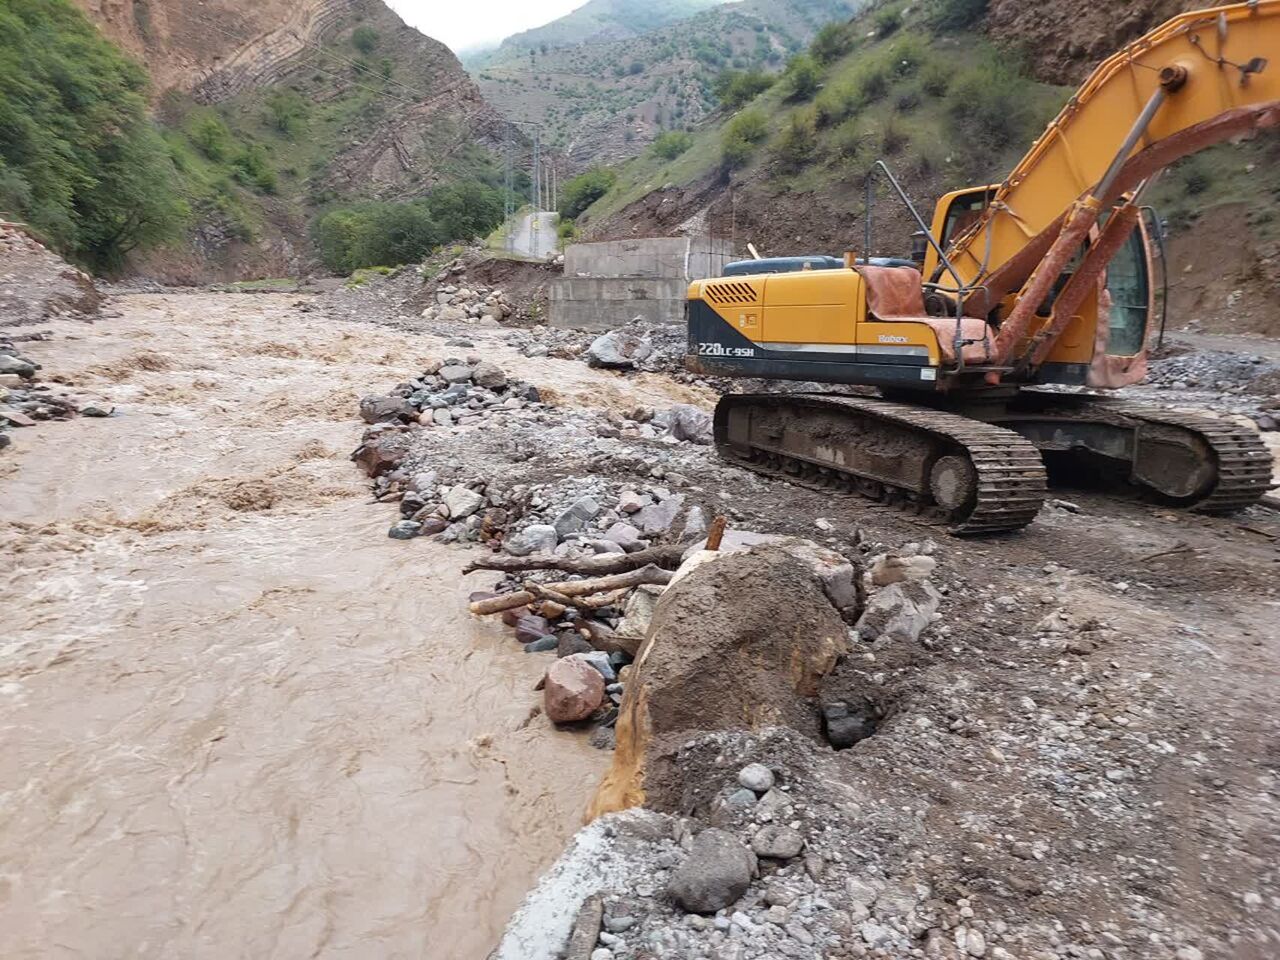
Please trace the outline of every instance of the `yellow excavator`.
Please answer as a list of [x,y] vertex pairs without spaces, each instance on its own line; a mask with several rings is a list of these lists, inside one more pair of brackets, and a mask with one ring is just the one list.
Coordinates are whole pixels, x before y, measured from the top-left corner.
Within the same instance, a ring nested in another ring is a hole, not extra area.
[[791,270],[771,260],[691,284],[688,295],[688,368],[703,374],[877,387],[880,396],[827,393],[730,394],[721,399],[714,417],[715,442],[722,457],[764,473],[881,499],[938,519],[958,534],[1022,528],[1036,516],[1046,492],[1045,458],[1076,458],[1122,470],[1128,480],[1168,503],[1209,513],[1228,513],[1255,503],[1271,486],[1271,457],[1255,432],[1229,422],[1140,406],[1096,393],[1140,382],[1146,375],[1149,326],[1155,311],[1150,231],[1142,214],[1144,194],[1161,170],[1189,153],[1280,124],[1280,71],[1265,69],[1280,53],[1280,0],[1257,0],[1174,17],[1099,65],[1003,182],[947,193],[927,224],[882,162],[877,167],[920,227],[912,258],[903,261],[871,259],[871,187],[869,183],[864,256],[794,258]]

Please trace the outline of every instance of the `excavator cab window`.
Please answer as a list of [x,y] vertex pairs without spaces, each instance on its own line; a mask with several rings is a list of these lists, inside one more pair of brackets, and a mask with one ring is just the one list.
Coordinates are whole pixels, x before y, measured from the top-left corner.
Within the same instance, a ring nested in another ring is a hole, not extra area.
[[1136,228],[1125,244],[1116,254],[1107,266],[1106,284],[1111,300],[1110,312],[1108,320],[1109,332],[1107,354],[1113,356],[1132,356],[1142,351],[1147,325],[1151,293],[1148,255],[1142,231]]
[[945,250],[952,240],[978,220],[994,195],[996,188],[989,187],[978,189],[955,197],[947,209],[940,244]]

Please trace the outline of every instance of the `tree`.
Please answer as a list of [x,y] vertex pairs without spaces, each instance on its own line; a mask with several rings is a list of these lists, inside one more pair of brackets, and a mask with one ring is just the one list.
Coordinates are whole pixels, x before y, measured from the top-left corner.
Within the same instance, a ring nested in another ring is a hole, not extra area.
[[806,54],[800,54],[790,59],[785,74],[786,80],[790,87],[790,100],[809,100],[816,94],[821,85],[822,74],[818,65],[812,57]]
[[361,53],[367,55],[372,53],[377,47],[380,39],[377,31],[367,25],[361,25],[354,30],[351,37],[353,46]]
[[466,182],[438,188],[429,195],[426,202],[429,212],[445,237],[452,240],[466,240],[487,235],[502,222],[504,204],[501,192],[484,184],[476,182]]
[[744,71],[725,70],[718,75],[712,86],[712,92],[724,107],[730,110],[738,109],[772,86],[774,79],[761,71]]
[[292,90],[282,90],[271,93],[266,102],[268,117],[273,126],[280,132],[291,139],[305,127],[309,113],[309,104],[300,94]]
[[841,57],[852,48],[853,36],[847,23],[830,23],[821,28],[810,45],[810,51],[813,57],[819,64],[828,65]]
[[669,131],[659,136],[652,145],[653,152],[658,156],[667,160],[673,160],[685,152],[693,145],[693,135],[685,131]]
[[146,73],[103,38],[78,9],[65,0],[0,1],[0,204],[41,232],[61,252],[95,270],[113,270],[132,249],[158,242],[174,234],[190,213],[179,193],[179,179],[167,150],[146,112]]
[[575,219],[611,188],[616,181],[616,173],[606,168],[594,168],[566,182],[563,187],[562,199],[559,212],[565,219]]

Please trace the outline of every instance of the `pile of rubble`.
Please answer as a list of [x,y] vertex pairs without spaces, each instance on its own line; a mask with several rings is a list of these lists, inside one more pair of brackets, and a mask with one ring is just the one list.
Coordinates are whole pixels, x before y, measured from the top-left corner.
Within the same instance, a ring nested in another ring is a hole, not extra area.
[[1262,431],[1280,430],[1280,364],[1256,354],[1238,354],[1214,350],[1180,349],[1176,347],[1150,361],[1147,380],[1143,386],[1130,389],[1133,394],[1150,390],[1177,392],[1179,403],[1191,402],[1214,410],[1250,417]]
[[[433,536],[446,542],[480,543],[519,556],[545,547],[560,556],[584,556],[637,550],[668,536],[691,538],[705,530],[706,514],[694,500],[671,485],[689,483],[679,468],[689,462],[709,460],[710,416],[698,408],[681,404],[659,411],[641,407],[624,413],[557,409],[543,403],[537,387],[508,378],[503,369],[472,354],[430,362],[419,378],[397,385],[389,394],[367,396],[360,402],[361,416],[370,425],[352,457],[373,480],[376,499],[399,501],[402,518],[389,531],[394,538]],[[656,481],[647,485],[624,479],[636,475]]]
[[10,428],[29,427],[40,421],[55,420],[67,420],[79,415],[91,417],[106,417],[111,415],[115,408],[106,408],[92,404],[83,404],[63,391],[56,391],[48,384],[39,382],[37,378],[42,365],[22,355],[12,340],[0,338],[0,451],[9,446],[12,440],[6,431]]
[[1041,617],[1026,643],[1046,659],[1035,697],[1012,697],[1005,683],[987,679],[986,654],[967,649],[983,631],[943,621],[934,546],[926,542],[874,557],[862,580],[871,597],[836,654],[814,638],[832,637],[841,618],[808,547],[809,584],[766,545],[717,559],[666,587],[643,646],[625,673],[614,762],[592,809],[601,816],[579,834],[513,917],[495,959],[633,960],[661,956],[715,960],[925,957],[940,960],[1103,960],[1127,956],[1192,960],[1231,953],[1242,917],[1265,901],[1247,889],[1236,902],[1241,916],[1196,916],[1168,893],[1176,868],[1151,854],[1166,841],[1161,814],[1143,802],[1143,785],[1180,766],[1206,764],[1196,730],[1144,729],[1153,706],[1151,677],[1089,666],[1088,655],[1116,640],[1110,626],[1027,596],[990,597],[992,615]]
[[0,326],[10,327],[36,323],[64,316],[79,317],[92,316],[99,308],[102,298],[92,279],[82,271],[72,266],[28,233],[22,225],[0,220]]

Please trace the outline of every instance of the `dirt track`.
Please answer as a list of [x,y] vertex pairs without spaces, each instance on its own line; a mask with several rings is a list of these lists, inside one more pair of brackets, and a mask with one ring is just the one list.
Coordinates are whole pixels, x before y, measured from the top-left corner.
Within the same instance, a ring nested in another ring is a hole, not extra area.
[[[482,956],[509,910],[570,833],[605,758],[528,716],[539,663],[461,613],[465,593],[482,582],[458,578],[459,550],[385,540],[390,508],[365,505],[364,486],[344,457],[360,432],[352,417],[359,393],[389,387],[438,352],[439,340],[322,320],[287,296],[164,295],[118,298],[121,317],[56,330],[72,338],[31,345],[46,368],[121,406],[121,417],[24,429],[0,464],[6,506],[0,544],[7,558],[0,726],[12,748],[0,762],[0,955],[42,957],[54,941],[70,956]],[[869,545],[938,539],[947,631],[931,653],[886,685],[907,718],[956,708],[1027,751],[994,761],[983,736],[957,734],[946,749],[876,759],[878,735],[865,755],[920,791],[957,792],[928,821],[942,858],[960,864],[972,855],[971,817],[1013,838],[1045,833],[1057,846],[1048,868],[1081,882],[1067,892],[1027,900],[1026,911],[1072,924],[1122,916],[1139,890],[1191,941],[1237,942],[1229,957],[1276,956],[1279,791],[1274,694],[1280,674],[1280,517],[1261,509],[1244,519],[1203,518],[1087,491],[1058,492],[1081,511],[1048,508],[1028,530],[998,539],[958,541],[882,507],[787,487],[746,485],[732,493],[747,524],[848,544],[857,530]],[[474,335],[478,349],[570,403],[707,402],[710,395],[652,375],[629,379],[589,370],[575,361],[517,359],[513,351]],[[1083,781],[1122,761],[1136,773],[1085,818],[1059,819],[1004,807],[1002,794],[1042,791],[1063,775]],[[1037,623],[1055,609],[1109,622],[1108,643],[1087,655],[1065,655],[1044,641]],[[1054,754],[1044,731],[1065,728],[1075,753]],[[1172,957],[1177,937],[1124,956]],[[1145,755],[1165,741],[1175,753]]]

